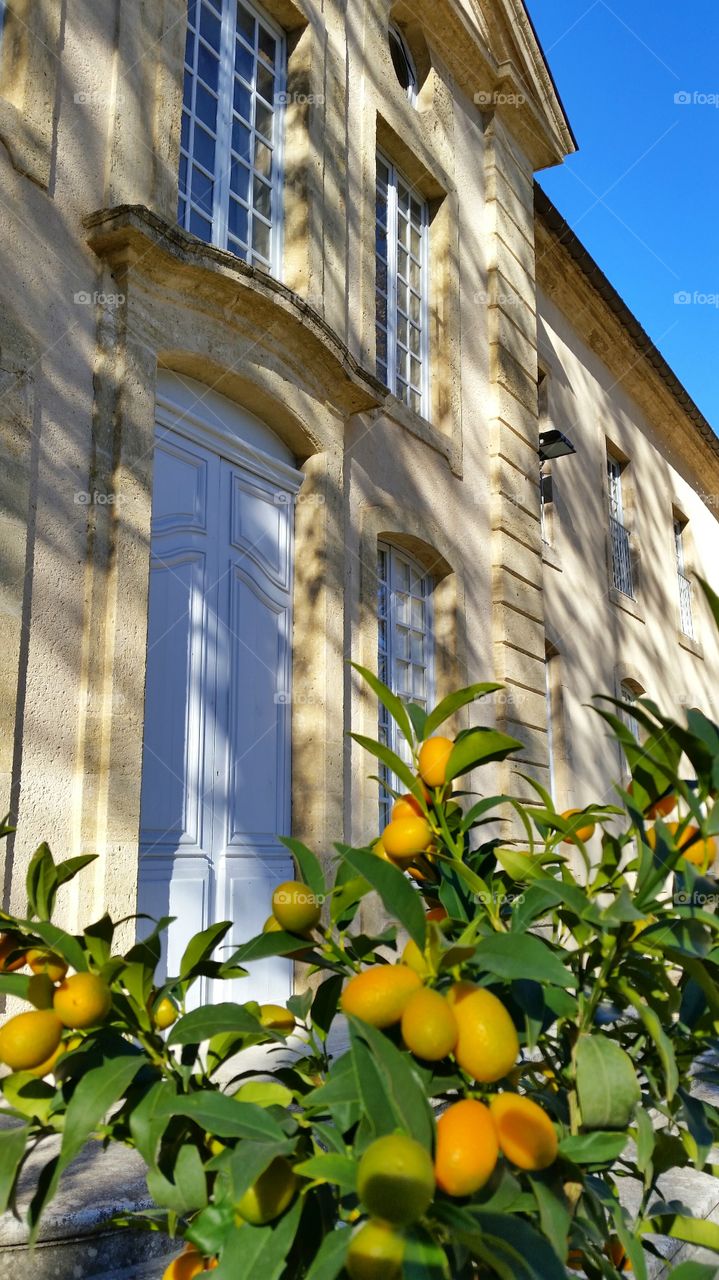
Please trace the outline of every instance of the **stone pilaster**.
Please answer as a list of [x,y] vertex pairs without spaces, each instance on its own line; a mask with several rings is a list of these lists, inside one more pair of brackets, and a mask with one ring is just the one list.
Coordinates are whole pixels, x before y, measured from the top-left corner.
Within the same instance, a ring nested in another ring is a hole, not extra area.
[[491,398],[489,432],[491,480],[491,532],[494,665],[497,676],[507,687],[497,710],[502,727],[525,743],[522,763],[508,766],[505,785],[518,795],[534,795],[517,775],[518,768],[533,774],[545,786],[548,780],[548,752],[544,662],[545,641],[537,450],[538,433],[535,262],[533,227],[533,176],[530,163],[516,146],[503,120],[496,113],[486,123],[486,162],[489,307],[488,327]]

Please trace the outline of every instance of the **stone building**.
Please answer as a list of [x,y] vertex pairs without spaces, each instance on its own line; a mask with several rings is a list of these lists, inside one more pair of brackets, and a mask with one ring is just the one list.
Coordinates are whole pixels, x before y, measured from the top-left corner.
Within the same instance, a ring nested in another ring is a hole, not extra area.
[[[270,887],[289,867],[276,833],[291,831],[325,854],[338,837],[363,842],[378,830],[378,789],[346,731],[377,732],[377,709],[347,666],[348,657],[375,669],[420,702],[471,681],[498,678],[507,688],[477,714],[514,732],[527,745],[522,767],[553,787],[561,807],[605,795],[620,764],[586,703],[595,691],[654,694],[671,710],[688,701],[715,710],[719,657],[707,610],[692,585],[698,571],[718,585],[719,446],[712,431],[607,281],[535,185],[534,173],[561,163],[576,145],[522,0],[428,0],[317,5],[313,0],[189,0],[158,1],[5,0],[0,51],[0,424],[2,432],[2,788],[19,830],[6,849],[5,900],[22,909],[26,862],[42,838],[61,856],[93,850],[100,856],[61,907],[68,923],[142,910],[177,915],[170,960],[190,932],[213,918],[233,918],[239,941],[263,921]],[[571,439],[576,454],[539,465],[538,445],[553,430]],[[270,961],[256,981],[278,995],[289,977]],[[502,765],[490,783],[526,794],[526,783]]]

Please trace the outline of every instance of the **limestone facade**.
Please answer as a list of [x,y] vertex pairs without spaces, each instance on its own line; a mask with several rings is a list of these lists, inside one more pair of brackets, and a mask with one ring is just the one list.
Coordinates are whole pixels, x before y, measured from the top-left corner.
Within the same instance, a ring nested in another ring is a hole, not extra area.
[[[334,838],[362,842],[377,833],[377,791],[367,759],[346,733],[376,733],[376,710],[346,662],[377,666],[377,540],[407,549],[432,579],[436,695],[474,680],[502,679],[507,691],[478,711],[483,723],[498,721],[527,745],[522,768],[550,781],[545,660],[549,642],[561,663],[554,692],[553,773],[560,803],[582,803],[608,784],[615,762],[583,705],[593,693],[629,678],[673,707],[686,698],[711,708],[719,674],[719,652],[695,589],[696,641],[678,635],[672,510],[687,524],[689,576],[702,571],[719,590],[718,450],[543,214],[535,215],[534,174],[574,150],[572,136],[521,0],[417,0],[415,5],[268,0],[264,10],[286,35],[287,73],[283,107],[282,264],[276,276],[195,237],[176,225],[186,11],[185,0],[71,1],[7,0],[0,53],[0,380],[2,551],[2,803],[19,821],[5,865],[5,902],[22,909],[26,862],[42,838],[59,854],[99,853],[62,909],[68,923],[134,910],[137,879],[157,371],[184,374],[260,417],[291,451],[305,478],[295,514],[291,831],[326,855]],[[378,147],[428,204],[429,396],[421,414],[390,393],[375,369],[375,178]],[[637,603],[612,598],[607,567],[606,440],[631,467],[632,517],[642,556]],[[572,438],[578,455],[555,463],[552,546],[542,537],[537,459],[540,367],[547,376],[549,422]],[[395,74],[388,43],[389,22],[399,27],[416,67],[417,92],[411,101]],[[488,785],[528,794],[516,771],[497,767]]]

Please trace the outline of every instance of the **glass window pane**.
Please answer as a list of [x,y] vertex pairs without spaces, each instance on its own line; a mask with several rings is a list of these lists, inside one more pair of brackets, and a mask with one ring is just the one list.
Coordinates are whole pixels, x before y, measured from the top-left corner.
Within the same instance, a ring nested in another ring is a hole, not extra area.
[[266,106],[260,99],[256,99],[255,106],[255,126],[260,133],[269,140],[272,141],[274,111],[270,106]]
[[262,174],[266,176],[270,176],[272,163],[272,152],[270,148],[263,143],[256,136],[254,150],[254,167]]
[[194,208],[190,213],[190,224],[189,228],[190,232],[209,243],[211,243],[212,237],[212,229],[211,222],[207,219],[201,216]]
[[406,661],[410,659],[410,633],[405,627],[398,627],[396,632],[395,641],[396,646],[395,651],[397,658]]
[[213,201],[214,181],[193,165],[192,174],[192,196],[193,202],[206,212],[212,215],[213,209]]
[[258,63],[257,72],[257,92],[267,101],[271,103],[274,102],[275,88],[275,77],[272,70],[263,63]]
[[236,79],[234,87],[234,108],[237,113],[244,120],[251,123],[251,91],[240,80]]
[[179,191],[182,195],[186,195],[187,173],[188,162],[186,156],[181,156],[180,160],[179,177]]
[[228,213],[228,227],[231,234],[246,243],[248,239],[248,210],[234,199],[230,199]]
[[205,168],[214,174],[215,166],[215,139],[198,125],[195,130],[193,145],[193,158]]
[[249,44],[254,45],[254,39],[255,21],[254,17],[245,7],[242,3],[238,3],[236,19],[237,32],[243,36]]
[[198,60],[197,67],[198,73],[202,80],[207,84],[209,88],[216,92],[218,87],[219,61],[216,55],[209,50],[205,45],[200,44],[198,51]]
[[250,170],[243,163],[238,162],[233,163],[230,175],[230,187],[232,192],[241,199],[248,203],[249,199],[249,184]]
[[203,86],[198,83],[196,87],[195,109],[197,117],[213,132],[216,132],[217,120],[217,99],[206,90]]
[[181,146],[185,151],[189,151],[190,123],[190,117],[187,111],[183,111],[182,115],[181,132]]
[[273,34],[260,24],[258,35],[258,51],[263,60],[272,67],[275,66],[277,42]]
[[[193,32],[189,29],[188,29],[186,37],[185,52],[185,61],[190,68],[194,68],[195,44],[195,37]],[[187,84],[187,79],[185,83]]]
[[253,249],[265,258],[269,258],[270,248],[270,227],[254,216],[252,226],[252,237]]
[[253,52],[246,47],[242,42],[236,41],[235,64],[235,72],[245,80],[248,86],[251,86],[253,77],[254,57]]
[[262,181],[259,177],[255,176],[253,183],[253,205],[256,210],[269,220],[271,216],[271,202],[272,192],[271,187]]
[[249,128],[238,120],[234,118],[232,128],[232,148],[240,157],[249,163],[251,152],[251,134]]
[[219,17],[205,4],[201,5],[200,26],[200,33],[204,40],[219,54],[221,37],[221,23]]

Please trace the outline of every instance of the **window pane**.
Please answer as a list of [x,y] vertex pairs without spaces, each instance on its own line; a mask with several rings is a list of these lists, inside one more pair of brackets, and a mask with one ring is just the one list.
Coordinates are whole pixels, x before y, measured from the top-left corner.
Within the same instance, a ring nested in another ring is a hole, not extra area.
[[230,233],[242,241],[246,244],[248,237],[248,210],[236,201],[231,199],[229,204],[228,217],[228,224]]
[[245,7],[242,3],[238,3],[236,21],[238,34],[242,35],[250,45],[254,45],[254,40],[255,22],[254,17]]
[[274,35],[261,25],[259,29],[258,48],[260,56],[270,67],[274,67],[276,59],[276,51],[277,43]]
[[269,258],[270,244],[270,227],[255,217],[252,226],[252,237],[254,250],[265,258]]
[[273,110],[270,106],[266,106],[262,101],[256,98],[255,111],[255,128],[270,141],[272,140],[273,124]]
[[197,67],[198,73],[202,80],[216,93],[218,86],[219,62],[217,55],[213,53],[204,45],[200,43],[198,51],[198,58]]
[[210,221],[202,216],[195,210],[191,210],[190,217],[190,224],[189,229],[191,233],[208,242],[211,242],[212,234],[212,226]]
[[271,174],[272,154],[270,149],[256,137],[255,139],[254,158],[254,165],[258,172],[267,176]]
[[204,3],[201,8],[200,25],[200,34],[213,50],[219,53],[220,48],[221,24],[219,19],[213,11]]
[[203,86],[198,83],[196,87],[195,109],[197,117],[213,132],[216,132],[217,120],[217,99],[208,92]]
[[236,45],[235,66],[235,72],[245,80],[248,86],[252,84],[254,61],[254,54],[241,41],[237,41]]
[[241,81],[236,79],[234,89],[234,109],[241,118],[249,123],[251,122],[251,91]]
[[259,177],[255,176],[253,184],[253,204],[255,209],[265,217],[269,222],[271,211],[271,187],[262,181]]
[[198,125],[195,131],[193,153],[194,151],[194,157],[204,168],[213,173],[215,168],[215,141],[213,137]]
[[275,88],[275,77],[271,69],[259,62],[257,70],[257,91],[264,99],[270,103],[274,102]]
[[232,148],[238,155],[249,163],[251,156],[251,134],[249,128],[238,120],[234,119],[232,129]]
[[249,199],[249,179],[250,173],[249,168],[239,162],[233,164],[230,176],[230,187],[233,194],[239,197],[247,203]]
[[214,183],[210,178],[195,166],[193,166],[192,175],[192,201],[204,211],[211,215],[213,211],[213,197]]

